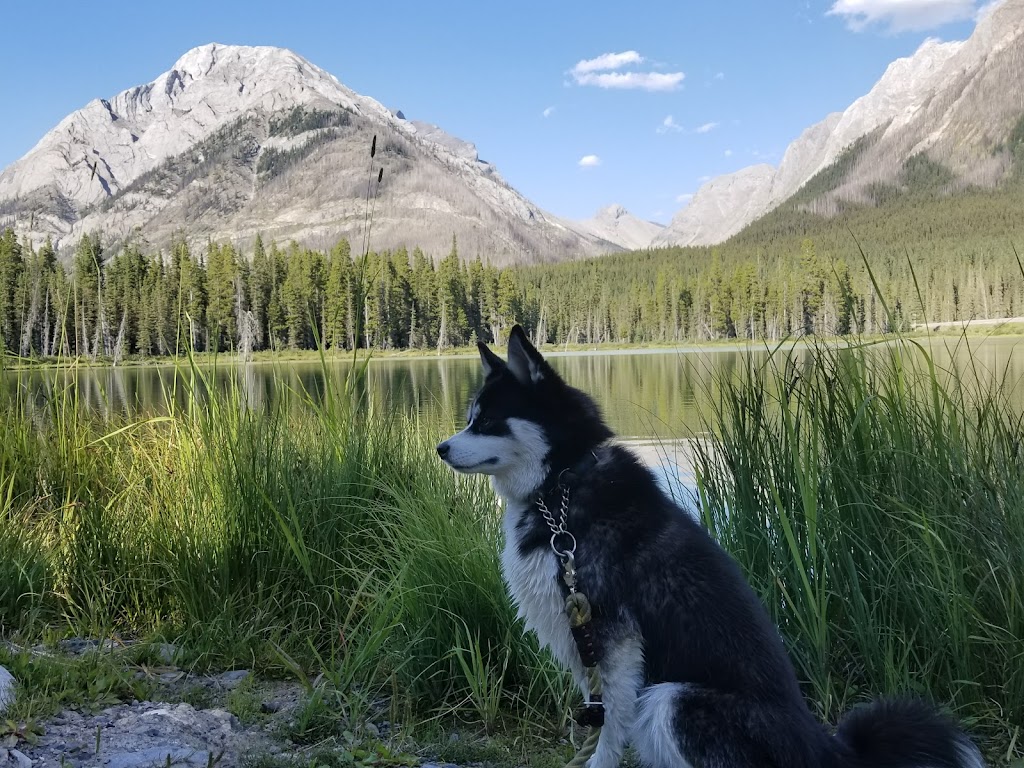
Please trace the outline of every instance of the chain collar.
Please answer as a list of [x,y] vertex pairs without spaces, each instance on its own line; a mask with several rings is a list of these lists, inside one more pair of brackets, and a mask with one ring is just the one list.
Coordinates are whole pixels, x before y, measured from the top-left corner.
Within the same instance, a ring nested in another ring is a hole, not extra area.
[[[546,504],[543,496],[538,496],[536,503],[544,519],[552,533],[550,544],[552,550],[561,560],[572,559],[575,553],[577,544],[574,535],[566,529],[569,503],[569,488],[563,485],[560,510],[557,521]],[[564,544],[564,548],[559,547],[560,542]]]

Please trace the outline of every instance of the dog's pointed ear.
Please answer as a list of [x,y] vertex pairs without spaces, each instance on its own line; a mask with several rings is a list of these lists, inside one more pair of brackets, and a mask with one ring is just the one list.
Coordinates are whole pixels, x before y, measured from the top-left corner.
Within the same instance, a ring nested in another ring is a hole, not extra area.
[[489,349],[483,342],[478,342],[478,347],[485,376],[485,378],[489,378],[493,373],[498,373],[507,368],[506,363]]
[[521,383],[528,385],[538,383],[548,377],[553,376],[553,372],[548,365],[541,354],[529,340],[521,326],[517,324],[511,329],[508,350],[508,368]]

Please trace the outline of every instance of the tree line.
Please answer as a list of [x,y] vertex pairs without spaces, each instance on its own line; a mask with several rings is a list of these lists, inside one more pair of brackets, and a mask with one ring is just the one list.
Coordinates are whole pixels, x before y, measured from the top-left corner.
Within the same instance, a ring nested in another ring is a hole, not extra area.
[[1013,249],[985,239],[929,248],[926,258],[914,258],[903,248],[873,244],[865,258],[859,242],[818,233],[818,237],[789,237],[753,247],[741,237],[719,248],[668,248],[558,264],[498,269],[480,259],[463,260],[454,239],[449,253],[437,262],[419,248],[355,255],[345,239],[326,252],[257,239],[249,255],[229,244],[210,242],[198,253],[182,240],[166,253],[147,254],[132,244],[108,259],[99,235],[82,236],[66,269],[49,240],[36,248],[7,229],[0,233],[0,341],[6,354],[26,357],[79,356],[112,358],[182,355],[185,351],[250,353],[260,350],[311,349],[446,349],[481,341],[503,343],[512,324],[522,323],[537,341],[559,344],[638,343],[890,332],[917,322],[1024,315],[1024,276]]

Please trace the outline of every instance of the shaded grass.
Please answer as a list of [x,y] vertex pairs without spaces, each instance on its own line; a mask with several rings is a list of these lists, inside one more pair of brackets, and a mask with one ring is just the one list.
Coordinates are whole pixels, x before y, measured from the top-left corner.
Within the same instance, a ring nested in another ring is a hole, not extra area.
[[[491,491],[481,482],[454,477],[432,452],[439,435],[409,417],[380,412],[360,391],[358,372],[347,391],[331,391],[331,377],[324,376],[325,397],[292,389],[269,409],[249,410],[240,384],[222,391],[206,385],[205,373],[195,366],[177,377],[205,407],[174,408],[176,393],[168,394],[168,417],[113,425],[90,417],[74,400],[74,388],[55,372],[52,398],[42,406],[25,402],[0,413],[0,504],[0,634],[34,640],[67,636],[108,637],[115,633],[151,640],[173,640],[180,648],[179,663],[195,669],[246,666],[272,674],[295,674],[314,692],[320,680],[345,697],[347,711],[364,711],[384,693],[394,698],[396,709],[434,716],[459,710],[548,714],[563,704],[565,679],[518,626],[498,572],[499,511]],[[473,669],[461,661],[470,648],[477,655]]]

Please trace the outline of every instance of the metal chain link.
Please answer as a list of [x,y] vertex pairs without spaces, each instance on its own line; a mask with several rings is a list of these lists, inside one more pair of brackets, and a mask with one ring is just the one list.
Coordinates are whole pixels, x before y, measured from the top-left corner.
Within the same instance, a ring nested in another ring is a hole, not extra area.
[[[543,496],[538,498],[537,505],[552,534],[550,541],[552,551],[563,560],[572,558],[576,550],[577,542],[572,533],[566,529],[569,501],[569,491],[567,487],[563,487],[560,514],[557,522],[544,500]],[[559,549],[557,541],[559,537],[566,537],[568,545],[565,549]]]

